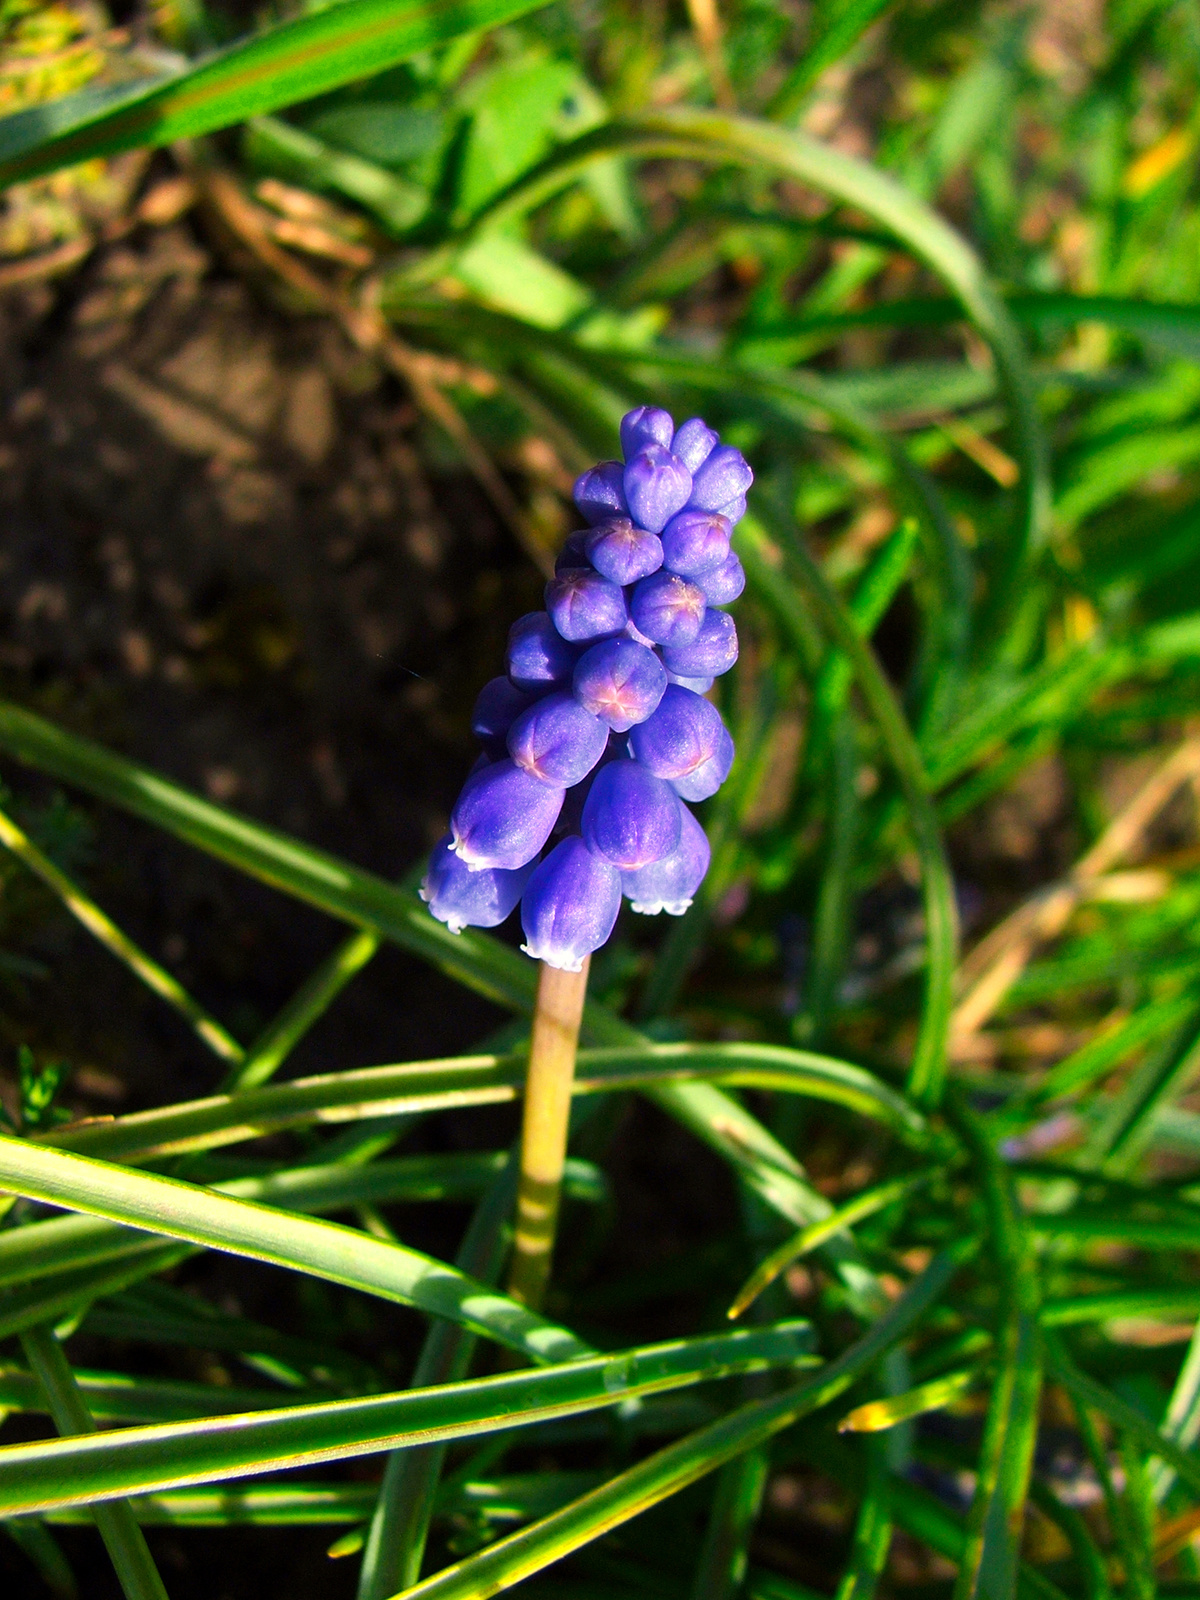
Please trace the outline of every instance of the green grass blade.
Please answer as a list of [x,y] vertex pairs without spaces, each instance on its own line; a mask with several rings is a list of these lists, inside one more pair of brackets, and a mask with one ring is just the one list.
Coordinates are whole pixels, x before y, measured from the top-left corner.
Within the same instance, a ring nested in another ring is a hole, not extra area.
[[1085,1600],[1111,1600],[1112,1590],[1103,1553],[1097,1545],[1086,1520],[1074,1507],[1068,1506],[1046,1485],[1035,1477],[1030,1484],[1030,1500],[1061,1529],[1070,1544],[1076,1567],[1079,1573]]
[[81,1156],[3,1137],[0,1141],[0,1188],[169,1237],[304,1272],[458,1321],[540,1363],[585,1353],[587,1348],[567,1330],[558,1328],[435,1259],[399,1245],[386,1243],[347,1227],[284,1212],[161,1176],[135,1171]]
[[[276,1408],[281,1397],[277,1390],[240,1388],[184,1381],[129,1376],[123,1373],[73,1369],[73,1374],[79,1393],[90,1414],[97,1420],[145,1423],[188,1420],[205,1414],[218,1415],[234,1410],[249,1411]],[[31,1373],[15,1367],[0,1368],[0,1408],[15,1412],[45,1412],[46,1406],[44,1391]]]
[[811,1361],[812,1330],[806,1322],[790,1322],[760,1329],[676,1341],[467,1382],[379,1396],[152,1427],[112,1430],[95,1436],[0,1447],[0,1516],[91,1502],[134,1493],[238,1477],[270,1469],[342,1459],[396,1447],[478,1435],[620,1404],[623,1400],[678,1389],[732,1375]]
[[[132,1511],[126,1500],[116,1500],[94,1509],[93,1516],[127,1600],[167,1600],[166,1590]],[[54,1333],[43,1327],[23,1334],[22,1343],[27,1359],[46,1395],[49,1409],[59,1433],[69,1435],[95,1434],[96,1425],[78,1389],[62,1348]]]
[[887,1430],[914,1417],[944,1408],[979,1382],[982,1375],[980,1369],[972,1368],[933,1380],[916,1388],[856,1407],[839,1422],[839,1432],[856,1432],[871,1433]]
[[[1162,1431],[1185,1449],[1190,1449],[1200,1435],[1200,1322],[1193,1331],[1186,1356],[1177,1378],[1164,1415]],[[1150,1488],[1153,1499],[1161,1504],[1175,1481],[1175,1472],[1165,1463],[1158,1459],[1150,1467]]]
[[475,1600],[504,1591],[676,1493],[735,1458],[766,1443],[774,1435],[834,1399],[907,1333],[944,1291],[974,1243],[941,1253],[859,1340],[815,1377],[780,1395],[750,1403],[641,1462],[559,1512],[405,1591],[407,1600]]
[[818,78],[852,49],[861,37],[887,8],[889,0],[848,0],[845,4],[824,6],[814,12],[819,31],[776,92],[769,106],[769,115],[786,122],[796,115]]
[[30,1517],[18,1519],[8,1519],[1,1526],[15,1544],[35,1567],[40,1577],[55,1600],[78,1600],[78,1589],[73,1572],[65,1556],[40,1518]]
[[691,1600],[732,1600],[742,1593],[748,1562],[748,1546],[760,1510],[768,1476],[769,1460],[765,1448],[748,1451],[728,1462],[720,1471],[703,1544],[692,1583]]
[[154,147],[212,132],[315,96],[385,69],[460,36],[499,25],[534,9],[539,0],[345,0],[266,29],[166,80],[100,95],[87,91],[18,112],[0,121],[0,187],[75,163],[137,147]]
[[886,1440],[872,1439],[867,1442],[867,1478],[856,1521],[850,1563],[838,1586],[835,1600],[871,1600],[885,1568],[891,1543],[892,1519],[890,1496],[891,1477]]
[[[362,1522],[370,1513],[374,1496],[372,1484],[307,1484],[303,1487],[238,1489],[230,1487],[166,1491],[158,1495],[133,1497],[129,1502],[140,1526],[215,1527],[343,1525]],[[90,1508],[71,1507],[49,1513],[45,1520],[53,1526],[70,1526],[91,1521]]]

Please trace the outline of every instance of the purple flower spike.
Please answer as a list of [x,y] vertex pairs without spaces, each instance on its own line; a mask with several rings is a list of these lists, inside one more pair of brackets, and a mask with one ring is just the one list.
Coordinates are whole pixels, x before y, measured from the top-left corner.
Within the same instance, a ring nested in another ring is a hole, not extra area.
[[721,787],[729,773],[735,754],[734,743],[727,729],[722,725],[719,734],[717,748],[711,756],[691,772],[672,780],[672,787],[682,799],[695,802],[709,798]]
[[516,870],[534,859],[548,839],[563,804],[564,791],[544,783],[518,768],[510,759],[491,764],[468,779],[451,814],[451,827],[456,855],[472,870],[495,868]]
[[753,472],[739,451],[728,445],[717,445],[696,472],[688,505],[692,508],[706,510],[721,510],[731,502],[743,497],[753,481]]
[[708,762],[720,748],[725,731],[719,711],[714,705],[687,689],[669,684],[658,707],[651,717],[631,730],[628,744],[633,757],[655,775],[670,781],[688,777]]
[[582,813],[582,836],[589,849],[623,871],[635,870],[672,853],[680,841],[682,807],[672,787],[635,761],[615,761],[598,771]]
[[628,462],[640,450],[653,442],[670,448],[674,429],[673,420],[667,411],[649,406],[641,406],[626,414],[620,425],[620,436],[623,455]]
[[710,608],[706,611],[699,631],[691,643],[682,646],[663,648],[663,662],[668,672],[689,677],[718,676],[729,670],[737,659],[738,643],[735,622],[728,613]]
[[652,650],[628,638],[604,641],[587,650],[578,662],[573,681],[573,691],[579,703],[617,733],[623,733],[652,714],[661,700],[666,686],[666,672],[660,659]]
[[681,807],[681,835],[679,844],[672,854],[643,868],[621,874],[622,891],[629,899],[635,912],[654,916],[664,911],[677,917],[687,910],[709,867],[711,850],[703,829],[685,805]]
[[694,475],[719,441],[719,435],[708,427],[700,418],[692,418],[682,424],[676,431],[670,446],[672,451]]
[[684,510],[671,519],[663,531],[661,540],[665,565],[670,571],[697,581],[704,575],[718,568],[728,558],[731,527],[727,519],[715,512]]
[[633,583],[657,571],[663,565],[663,546],[658,536],[636,526],[627,518],[618,518],[598,525],[589,532],[585,548],[587,557],[598,572],[613,583],[624,586]]
[[585,642],[621,633],[627,623],[628,615],[623,589],[589,568],[573,568],[565,571],[547,583],[545,593],[547,609],[559,634],[568,641]]
[[434,848],[420,893],[434,917],[446,924],[452,933],[458,934],[467,926],[490,928],[501,924],[516,907],[533,870],[532,862],[517,870],[470,870],[454,852],[452,835],[447,833]]
[[686,467],[669,450],[658,444],[650,444],[634,455],[625,468],[623,481],[629,516],[640,526],[658,534],[672,516],[686,505],[692,490],[692,478]]
[[573,568],[584,568],[590,564],[586,549],[586,542],[590,529],[583,529],[570,533],[556,559],[555,570],[556,575]]
[[562,638],[545,612],[526,614],[513,623],[509,630],[506,662],[510,681],[515,687],[533,695],[543,694],[569,683],[578,653]]
[[580,972],[584,958],[603,945],[612,933],[621,903],[621,877],[615,868],[588,850],[578,835],[563,839],[533,871],[522,898],[521,919],[527,942],[521,947],[530,956],[560,970]]
[[737,554],[731,551],[720,566],[698,578],[696,582],[704,592],[710,606],[724,606],[733,603],[745,590],[746,576]]
[[575,504],[587,522],[592,525],[616,516],[625,516],[628,511],[623,484],[624,468],[620,462],[606,462],[589,469],[576,480],[573,492]]
[[715,677],[691,677],[667,672],[667,681],[701,696],[707,695],[715,681]]
[[643,635],[662,645],[686,645],[696,638],[705,616],[706,600],[702,589],[673,573],[662,570],[636,584],[630,603],[630,610],[634,624]]
[[501,676],[492,679],[484,686],[477,698],[472,713],[472,730],[491,760],[503,759],[506,752],[506,742],[508,731],[516,717],[531,704],[530,696],[512,685],[508,678]]
[[516,765],[539,781],[561,788],[568,788],[582,781],[599,761],[607,746],[608,728],[568,693],[559,692],[539,700],[515,719],[507,736],[507,750]]

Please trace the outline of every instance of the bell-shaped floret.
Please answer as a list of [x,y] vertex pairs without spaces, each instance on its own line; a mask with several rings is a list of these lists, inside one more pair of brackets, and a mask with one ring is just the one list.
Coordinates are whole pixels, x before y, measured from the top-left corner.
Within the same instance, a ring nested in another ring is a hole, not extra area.
[[597,773],[582,811],[582,835],[587,847],[623,871],[639,868],[670,854],[679,844],[682,808],[673,788],[635,761],[613,761]]
[[670,445],[673,454],[684,463],[690,473],[695,474],[719,441],[719,435],[699,418],[692,418],[681,424],[676,431]]
[[518,767],[509,759],[487,765],[467,779],[450,817],[455,853],[474,870],[496,868],[514,870],[523,867],[538,854],[549,838],[563,804],[564,790],[548,785]]
[[703,591],[694,583],[664,569],[637,583],[630,599],[629,607],[633,623],[644,636],[661,645],[686,645],[696,638],[704,618],[707,604]]
[[753,480],[753,473],[741,452],[731,446],[718,445],[710,453],[695,474],[688,506],[695,509],[719,511],[729,503],[745,495]]
[[534,868],[533,861],[516,870],[488,869],[471,871],[454,851],[452,834],[447,833],[432,850],[425,878],[419,892],[434,917],[446,924],[453,934],[468,926],[492,928],[503,922],[517,905]]
[[623,485],[629,516],[640,526],[658,534],[672,516],[686,505],[692,490],[692,479],[685,466],[669,450],[658,444],[649,444],[630,459],[624,470]]
[[687,777],[708,762],[719,749],[725,729],[719,712],[714,705],[687,689],[669,684],[658,707],[651,717],[632,729],[629,736],[629,747],[634,758],[655,775],[671,781]]
[[661,700],[666,684],[666,672],[662,662],[653,650],[627,637],[605,641],[591,647],[579,659],[573,679],[573,692],[579,703],[616,733],[623,733],[652,714]]
[[513,685],[507,677],[500,676],[490,680],[479,693],[472,712],[472,730],[490,760],[500,760],[505,756],[507,735],[514,720],[533,703],[529,695]]
[[636,913],[654,915],[664,912],[678,917],[687,910],[708,870],[712,853],[703,829],[685,805],[681,807],[681,831],[679,844],[670,855],[644,867],[621,873],[622,890]]
[[530,956],[560,970],[578,972],[585,958],[607,941],[616,922],[621,900],[621,877],[616,868],[591,852],[577,835],[563,839],[534,870],[522,896],[521,919],[527,942],[521,947]]
[[627,461],[647,445],[654,442],[668,448],[671,444],[674,428],[673,418],[665,410],[649,406],[641,406],[625,414],[620,425],[620,438],[623,455]]
[[515,764],[535,778],[559,788],[568,788],[582,781],[599,761],[607,746],[609,729],[567,692],[557,692],[537,701],[514,720],[507,737],[507,750]]
[[717,508],[720,513],[734,526],[740,521],[747,511],[747,496],[743,494]]
[[518,618],[509,629],[506,661],[508,676],[513,685],[531,695],[545,694],[570,682],[578,653],[558,632],[549,616],[544,612],[533,612]]
[[686,677],[718,676],[729,670],[737,659],[738,643],[735,622],[728,613],[709,608],[694,639],[686,645],[664,648],[663,659],[667,671]]
[[676,514],[664,529],[661,537],[665,567],[675,573],[699,583],[702,576],[720,567],[730,553],[730,523],[718,513],[688,509]]
[[624,466],[618,462],[604,462],[585,471],[575,482],[573,493],[574,502],[585,520],[592,525],[616,516],[624,516],[629,512],[624,489]]
[[706,695],[712,687],[716,679],[712,677],[697,678],[667,672],[667,681],[701,696]]
[[670,780],[673,788],[681,798],[693,802],[704,800],[714,795],[724,782],[730,771],[735,755],[734,743],[727,729],[721,725],[716,748],[711,756],[690,772]]
[[555,627],[564,639],[574,642],[584,642],[615,635],[623,630],[629,617],[622,588],[590,568],[567,569],[548,582],[545,590],[546,606]]
[[555,561],[555,575],[572,568],[586,568],[589,564],[586,548],[586,542],[590,529],[575,530],[568,536]]
[[704,592],[710,606],[724,606],[733,603],[744,590],[746,582],[745,573],[737,554],[731,551],[720,566],[696,579],[696,583]]
[[632,584],[658,570],[663,565],[663,547],[658,536],[634,525],[628,518],[618,518],[598,525],[589,532],[585,547],[587,559],[605,578],[618,585]]

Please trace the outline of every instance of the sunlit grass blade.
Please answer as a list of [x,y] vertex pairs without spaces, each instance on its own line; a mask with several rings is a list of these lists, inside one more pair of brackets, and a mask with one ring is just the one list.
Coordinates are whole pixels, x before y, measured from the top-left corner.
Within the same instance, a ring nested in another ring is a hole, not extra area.
[[[227,1527],[342,1525],[361,1522],[370,1515],[375,1493],[373,1484],[307,1484],[301,1487],[187,1489],[131,1498],[129,1502],[140,1526]],[[92,1520],[89,1507],[62,1508],[47,1514],[46,1521],[52,1525],[73,1526]]]
[[901,1394],[863,1404],[850,1411],[838,1424],[839,1432],[871,1433],[889,1429],[913,1417],[944,1408],[981,1381],[982,1372],[977,1367],[937,1379]]
[[1194,1491],[1200,1491],[1200,1461],[1159,1430],[1140,1410],[1080,1370],[1059,1346],[1051,1345],[1048,1363],[1054,1376],[1066,1388],[1077,1403],[1103,1415],[1117,1428],[1131,1435],[1142,1448],[1159,1457]]
[[811,1362],[812,1328],[803,1321],[752,1330],[683,1340],[461,1383],[380,1396],[151,1427],[115,1430],[78,1439],[43,1441],[0,1448],[0,1514],[8,1515],[247,1475],[269,1469],[341,1459],[398,1447],[477,1435],[620,1404],[625,1399],[681,1388],[734,1374]]
[[344,0],[339,4],[266,28],[168,79],[101,94],[87,91],[15,113],[0,122],[0,186],[86,160],[141,146],[159,146],[211,132],[321,94],[362,77],[377,74],[407,58],[463,35],[499,25],[534,8],[538,0]]
[[[280,1391],[142,1377],[74,1368],[74,1377],[81,1397],[95,1420],[146,1423],[188,1420],[202,1415],[275,1408],[280,1404]],[[16,1412],[37,1412],[46,1410],[45,1394],[31,1373],[8,1365],[0,1369],[0,1409]]]
[[441,1262],[399,1245],[385,1243],[343,1226],[285,1212],[171,1179],[20,1141],[0,1138],[0,1188],[195,1244],[308,1273],[461,1322],[541,1363],[586,1352],[587,1347],[566,1330],[555,1327]]
[[839,1583],[835,1600],[871,1600],[885,1569],[892,1538],[891,1479],[886,1441],[873,1439],[867,1442],[867,1476],[855,1526],[850,1562]]
[[730,1461],[720,1470],[703,1543],[692,1582],[691,1600],[730,1600],[742,1593],[748,1561],[749,1543],[760,1511],[769,1473],[769,1459],[766,1449],[758,1448],[744,1453]]
[[912,1328],[944,1292],[960,1264],[975,1246],[973,1242],[940,1254],[856,1343],[813,1378],[782,1394],[752,1402],[644,1460],[557,1513],[405,1591],[412,1600],[477,1600],[477,1596],[502,1592],[683,1489],[729,1461],[760,1445],[840,1394]]
[[166,1271],[192,1253],[191,1247],[162,1243],[135,1254],[124,1254],[98,1267],[85,1267],[53,1273],[45,1278],[21,1286],[0,1295],[0,1338],[44,1324],[74,1323],[97,1298],[123,1290],[158,1272]]

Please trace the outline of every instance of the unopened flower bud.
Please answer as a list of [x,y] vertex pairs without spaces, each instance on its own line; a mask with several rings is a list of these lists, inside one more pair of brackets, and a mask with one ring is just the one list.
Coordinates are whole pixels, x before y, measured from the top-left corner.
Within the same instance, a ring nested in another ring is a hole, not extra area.
[[719,441],[719,435],[711,429],[699,418],[692,418],[682,424],[676,431],[670,445],[673,454],[682,461],[693,476]]
[[704,593],[696,584],[664,569],[637,583],[630,600],[630,611],[634,624],[644,636],[661,645],[686,645],[696,638],[705,615],[706,601]]
[[555,571],[556,575],[572,568],[584,568],[590,564],[586,549],[586,542],[590,529],[572,531],[567,538],[555,561]]
[[490,760],[500,760],[505,756],[508,731],[516,717],[532,703],[529,695],[513,685],[507,677],[500,676],[490,680],[479,693],[472,712],[472,730]]
[[589,531],[585,547],[586,556],[593,566],[608,580],[618,585],[632,584],[658,570],[663,565],[663,546],[658,536],[634,525],[628,518],[618,518],[598,525]]
[[433,849],[424,881],[419,892],[434,917],[446,924],[452,933],[458,934],[467,926],[490,928],[501,924],[515,908],[534,868],[533,861],[516,870],[489,869],[471,870],[453,850],[453,834],[447,833]]
[[681,831],[679,844],[671,854],[644,867],[621,873],[622,890],[636,913],[654,915],[664,912],[676,916],[682,915],[689,907],[708,870],[712,853],[703,829],[685,805],[681,807]]
[[686,505],[692,490],[691,476],[684,465],[668,450],[660,444],[650,444],[635,454],[625,467],[623,482],[629,517],[640,526],[658,534],[672,516]]
[[709,608],[694,639],[687,645],[664,648],[663,661],[668,672],[691,677],[718,676],[729,670],[737,659],[738,647],[736,628],[732,616],[725,612]]
[[605,462],[587,470],[576,481],[573,492],[575,504],[586,521],[592,525],[616,516],[624,516],[629,512],[624,489],[624,466],[618,462]]
[[673,418],[665,410],[649,406],[641,406],[625,414],[620,425],[620,436],[622,451],[627,462],[648,444],[656,443],[666,447],[670,447],[674,430]]
[[530,956],[560,970],[579,972],[585,957],[603,945],[612,933],[621,903],[621,877],[611,864],[592,853],[577,835],[563,839],[532,873],[522,897],[521,918],[526,941],[522,948]]
[[732,526],[736,526],[745,514],[747,509],[747,496],[743,494],[717,508],[720,514],[724,516]]
[[659,705],[650,718],[633,728],[629,736],[629,747],[634,758],[656,776],[672,781],[689,776],[711,759],[721,746],[724,727],[719,711],[708,701],[684,688],[669,684]]
[[602,642],[585,651],[575,668],[573,691],[580,704],[615,732],[623,733],[650,715],[660,702],[666,685],[666,672],[662,662],[652,650],[626,637]]
[[502,868],[510,871],[524,866],[540,852],[550,835],[563,803],[564,791],[542,782],[516,766],[510,759],[491,764],[468,779],[451,814],[451,830],[456,854],[472,869]]
[[730,446],[717,445],[696,472],[688,505],[694,509],[719,510],[746,493],[753,480],[753,473],[741,452]]
[[716,750],[692,771],[671,780],[672,787],[681,798],[693,802],[698,802],[714,795],[725,781],[733,763],[735,752],[734,742],[724,725],[720,727]]
[[515,719],[507,734],[507,751],[516,765],[544,783],[567,789],[582,781],[599,761],[607,746],[609,729],[578,702],[571,693],[557,692],[535,702]]
[[661,536],[664,564],[670,571],[697,582],[706,574],[720,567],[730,553],[730,523],[718,513],[688,509],[676,514],[666,526]]
[[574,568],[565,571],[549,581],[545,590],[546,606],[556,629],[564,639],[574,642],[585,642],[619,634],[626,625],[628,615],[623,589],[590,568]]
[[614,761],[597,772],[582,813],[582,835],[588,848],[622,870],[634,870],[671,853],[678,845],[681,827],[681,804],[671,786],[634,761]]
[[667,680],[669,684],[674,684],[702,696],[706,695],[712,687],[715,681],[714,677],[697,678],[667,672]]
[[508,676],[514,686],[532,695],[541,695],[570,682],[578,653],[559,633],[548,615],[542,611],[521,616],[510,626],[506,661]]
[[737,554],[731,551],[721,565],[694,580],[704,592],[710,606],[724,606],[733,603],[745,589],[746,579],[745,573]]

